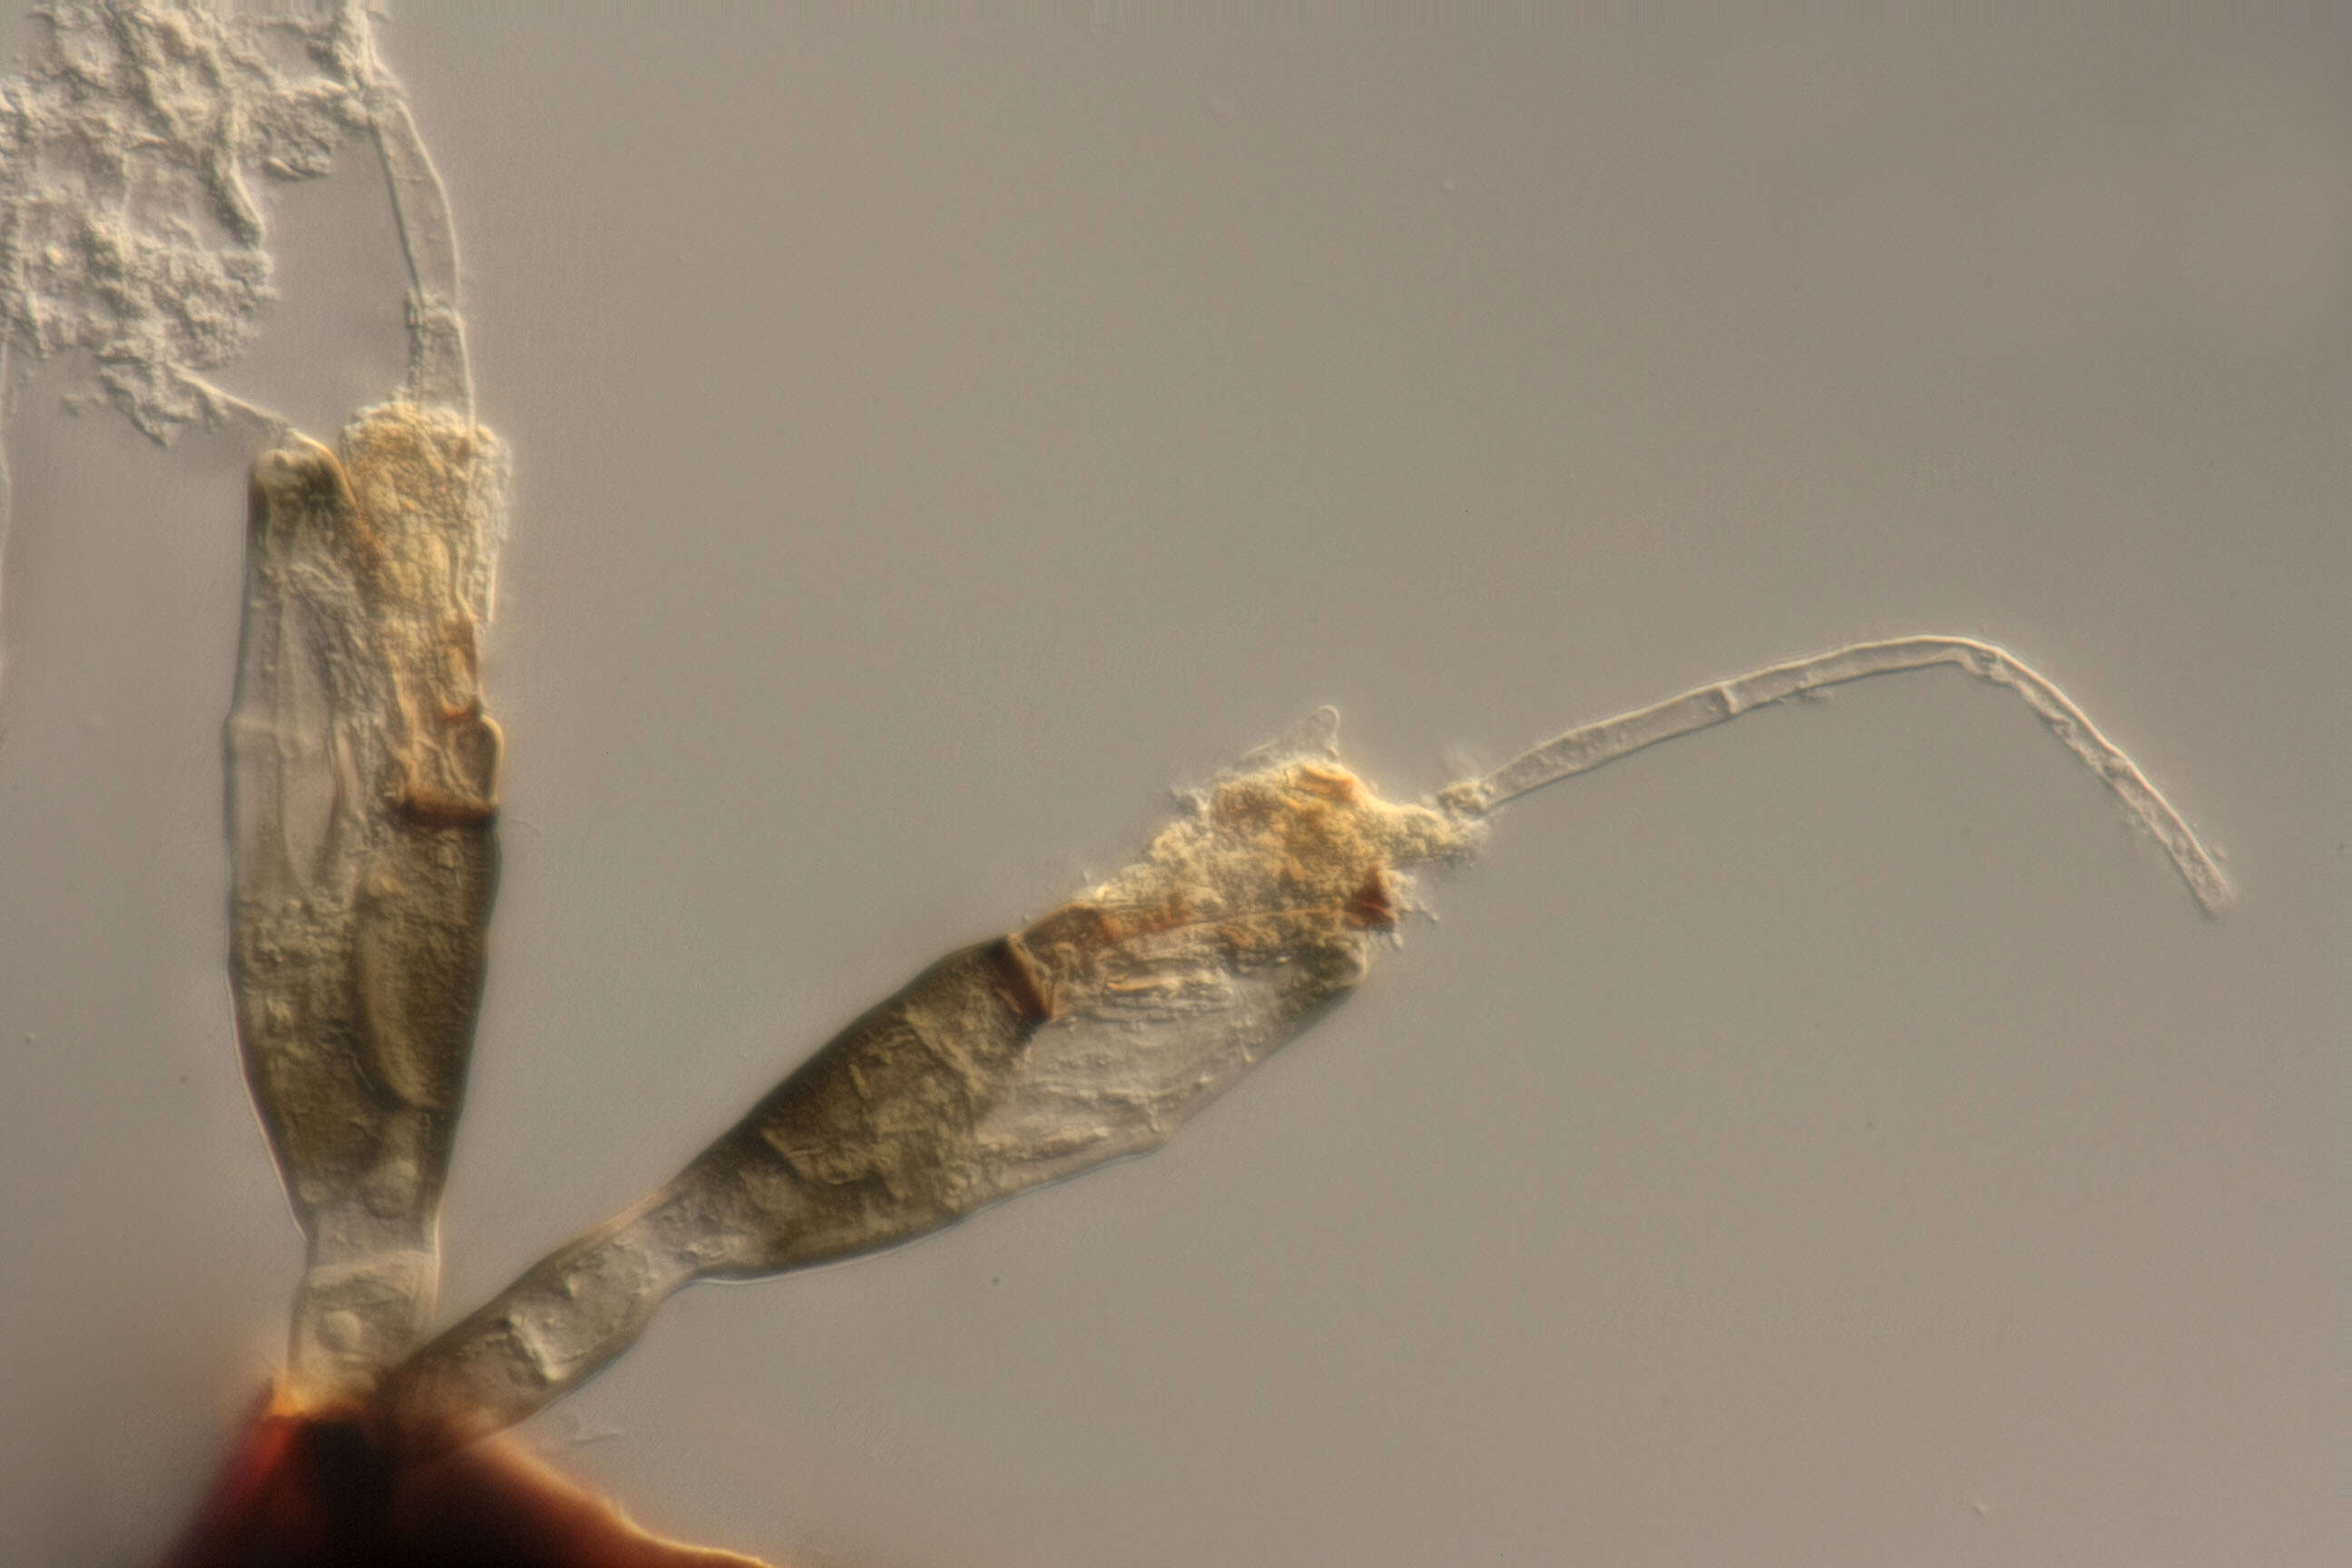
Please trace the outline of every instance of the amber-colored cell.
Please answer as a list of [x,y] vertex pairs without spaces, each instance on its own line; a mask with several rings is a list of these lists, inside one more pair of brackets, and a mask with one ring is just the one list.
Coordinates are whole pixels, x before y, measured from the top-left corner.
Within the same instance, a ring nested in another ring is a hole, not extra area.
[[1376,929],[1390,929],[1396,923],[1397,910],[1386,877],[1380,868],[1374,867],[1347,905],[1349,917],[1360,925]]

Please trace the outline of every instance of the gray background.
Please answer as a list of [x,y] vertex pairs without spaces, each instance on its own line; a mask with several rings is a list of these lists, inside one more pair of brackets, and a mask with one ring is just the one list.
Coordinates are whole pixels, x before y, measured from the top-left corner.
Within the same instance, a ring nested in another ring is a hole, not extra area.
[[[760,1286],[689,1291],[615,1371],[526,1430],[653,1525],[772,1555],[854,1563],[2321,1563],[2341,1548],[2347,769],[2346,594],[2352,160],[2345,18],[2272,11],[2200,29],[2030,8],[1868,26],[1309,19],[1213,28],[1116,7],[1027,24],[549,16],[403,8],[384,37],[457,205],[484,418],[512,443],[520,498],[489,677],[512,749],[495,964],[446,1223],[452,1310],[661,1178],[835,1026],[952,944],[1010,927],[1133,849],[1166,795],[1327,700],[1356,763],[1409,794],[1568,726],[1781,656],[1918,628],[1990,636],[2055,675],[2229,851],[2243,907],[2215,925],[2021,706],[1949,674],[1883,681],[1663,750],[1519,805],[1356,1001],[1153,1157],[1018,1202],[899,1253]],[[245,444],[220,435],[154,450],[110,417],[62,418],[50,374],[16,405],[0,715],[0,1558],[136,1563],[174,1530],[276,1353],[299,1250],[235,1065],[226,991],[218,737],[235,658]],[[324,435],[399,375],[401,280],[375,168],[356,146],[329,184],[278,192],[284,300],[233,386]]]

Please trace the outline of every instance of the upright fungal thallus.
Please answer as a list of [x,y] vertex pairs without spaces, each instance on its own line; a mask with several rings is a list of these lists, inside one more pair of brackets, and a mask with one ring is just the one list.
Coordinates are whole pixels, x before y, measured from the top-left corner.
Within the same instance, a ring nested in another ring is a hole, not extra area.
[[247,1075],[308,1245],[309,1263],[293,1313],[289,1381],[303,1400],[363,1397],[380,1373],[409,1350],[432,1312],[438,1274],[437,1216],[481,991],[498,858],[495,816],[502,740],[483,707],[477,646],[488,603],[505,465],[495,437],[447,410],[399,401],[361,412],[341,433],[341,456],[298,436],[256,462],[250,489],[247,600],[236,695],[226,730],[232,851],[231,978]]
[[1413,868],[1467,856],[1497,807],[1547,784],[1805,691],[1878,675],[1948,664],[2018,694],[2166,850],[2200,908],[2217,913],[2231,896],[2215,859],[2143,773],[2052,683],[2004,650],[1967,638],[1922,636],[1853,646],[1744,675],[1564,735],[1420,805],[1388,803],[1338,761],[1330,710],[1212,781],[1129,867],[1019,931],[949,954],[838,1034],[667,1184],[534,1266],[504,1292],[420,1350],[389,1376],[376,1407],[396,1447],[427,1452],[499,1428],[548,1404],[625,1352],[671,1293],[696,1279],[758,1277],[882,1248],[944,1226],[993,1201],[1165,1142],[1189,1115],[1347,997],[1411,901]]

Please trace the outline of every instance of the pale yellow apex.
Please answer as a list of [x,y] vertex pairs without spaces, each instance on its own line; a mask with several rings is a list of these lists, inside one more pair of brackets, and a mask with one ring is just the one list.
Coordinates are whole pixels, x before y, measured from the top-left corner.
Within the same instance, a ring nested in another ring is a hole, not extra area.
[[1363,927],[1393,924],[1399,874],[1410,864],[1459,856],[1472,846],[1464,827],[1429,807],[1389,802],[1337,761],[1298,758],[1226,776],[1195,796],[1193,812],[1158,834],[1140,860],[1097,888],[1091,901],[1117,910],[1190,905],[1194,918],[1211,920],[1265,914],[1326,914]]
[[1335,759],[1294,753],[1257,757],[1190,795],[1191,811],[1155,836],[1139,858],[1019,934],[1016,948],[1037,967],[1040,990],[1056,1013],[1141,963],[1160,969],[1182,962],[1218,966],[1322,959],[1360,969],[1370,932],[1391,930],[1409,902],[1411,865],[1461,857],[1475,846],[1478,826],[1423,805],[1391,803]]

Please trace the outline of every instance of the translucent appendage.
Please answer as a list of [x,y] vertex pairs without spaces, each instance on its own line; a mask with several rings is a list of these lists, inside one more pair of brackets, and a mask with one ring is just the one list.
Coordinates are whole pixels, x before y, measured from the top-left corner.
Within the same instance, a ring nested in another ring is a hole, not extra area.
[[2005,649],[1969,637],[1922,634],[1847,647],[1749,672],[1617,717],[1576,729],[1530,750],[1486,775],[1450,786],[1441,797],[1449,808],[1473,817],[1556,782],[1592,770],[1660,742],[1690,734],[1804,693],[1874,677],[1947,666],[2017,694],[2071,752],[2097,776],[2139,827],[2163,849],[2202,911],[2218,916],[2235,900],[2233,891],[2215,856],[2148,777],[2050,679]]

